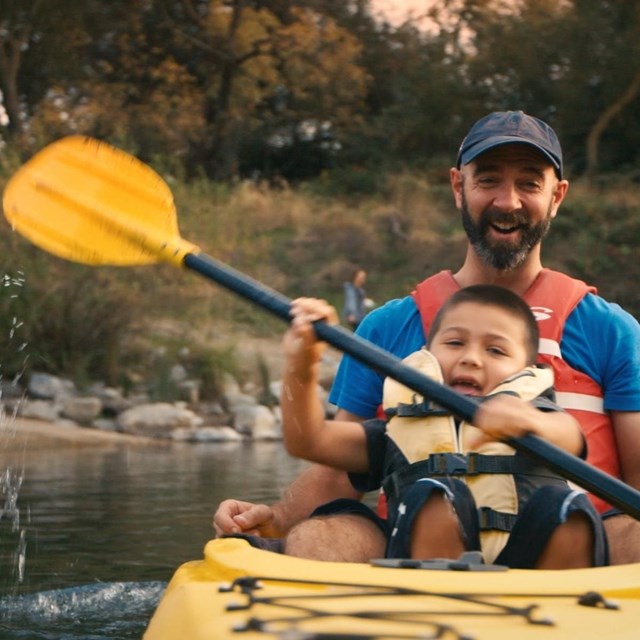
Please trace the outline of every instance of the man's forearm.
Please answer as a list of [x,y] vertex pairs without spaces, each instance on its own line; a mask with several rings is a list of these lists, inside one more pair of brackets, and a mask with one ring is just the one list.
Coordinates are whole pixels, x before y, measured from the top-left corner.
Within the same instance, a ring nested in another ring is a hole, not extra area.
[[312,465],[303,471],[286,489],[280,501],[273,506],[275,526],[283,536],[294,526],[309,516],[314,509],[322,504],[338,498],[348,498],[359,499],[363,496],[353,488],[345,472],[319,465]]

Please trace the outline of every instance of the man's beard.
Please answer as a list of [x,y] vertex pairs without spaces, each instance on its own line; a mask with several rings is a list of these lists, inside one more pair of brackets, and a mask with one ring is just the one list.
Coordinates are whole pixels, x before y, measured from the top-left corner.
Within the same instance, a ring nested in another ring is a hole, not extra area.
[[[463,191],[461,207],[462,223],[471,245],[480,259],[488,265],[499,270],[509,270],[517,268],[523,264],[533,248],[541,241],[548,232],[551,222],[552,203],[550,203],[545,219],[538,223],[531,225],[527,211],[520,209],[506,214],[494,208],[489,208],[483,211],[477,224],[471,218]],[[501,223],[519,227],[520,239],[516,242],[491,240],[488,233],[490,225],[494,223]]]

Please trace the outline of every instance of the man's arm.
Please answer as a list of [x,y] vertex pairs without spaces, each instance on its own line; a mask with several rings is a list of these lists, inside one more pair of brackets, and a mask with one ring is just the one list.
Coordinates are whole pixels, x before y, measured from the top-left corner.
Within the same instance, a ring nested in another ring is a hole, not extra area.
[[[613,411],[611,415],[621,468],[622,481],[640,490],[640,439],[638,435],[640,431],[640,412],[627,412]],[[609,541],[611,564],[625,564],[635,562],[640,562],[640,521],[636,520],[630,516],[622,514],[603,520]]]
[[622,481],[640,490],[640,412],[629,412],[613,411],[611,415],[621,468]]
[[[295,478],[285,491],[280,501],[272,506],[261,505],[229,499],[221,502],[214,516],[213,525],[217,535],[236,533],[251,533],[270,537],[284,535],[295,525],[307,517],[317,506],[338,498],[360,499],[364,495],[354,489],[345,472],[319,465],[312,465]],[[336,414],[336,420],[363,422],[363,418],[340,409]]]

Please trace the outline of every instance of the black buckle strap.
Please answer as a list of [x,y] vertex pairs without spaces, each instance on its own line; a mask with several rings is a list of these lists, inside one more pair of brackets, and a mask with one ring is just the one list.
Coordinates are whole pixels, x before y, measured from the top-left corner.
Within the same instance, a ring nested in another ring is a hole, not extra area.
[[423,473],[436,476],[443,475],[467,475],[471,476],[486,473],[512,474],[530,469],[529,463],[513,456],[491,456],[474,453],[465,454],[455,453],[440,453],[431,455],[428,459],[417,464],[421,465]]
[[405,403],[400,403],[395,407],[386,408],[384,412],[388,418],[396,417],[406,417],[415,418],[436,416],[434,417],[451,416],[450,412],[441,408],[434,408],[434,406],[428,399],[421,402]]
[[440,475],[469,475],[469,457],[463,454],[449,453],[443,453],[441,454],[433,454],[426,460],[422,462],[424,471],[429,475],[439,476]]
[[423,465],[422,469],[425,474],[434,475],[465,475],[472,476],[480,474],[506,474],[511,475],[515,474],[542,475],[546,477],[558,477],[540,466],[518,455],[485,455],[473,452],[465,455],[457,453],[445,453],[433,454],[426,460],[414,464]]
[[479,523],[481,531],[491,530],[495,530],[507,532],[511,532],[517,519],[517,514],[511,514],[494,510],[489,507],[480,507],[478,510]]

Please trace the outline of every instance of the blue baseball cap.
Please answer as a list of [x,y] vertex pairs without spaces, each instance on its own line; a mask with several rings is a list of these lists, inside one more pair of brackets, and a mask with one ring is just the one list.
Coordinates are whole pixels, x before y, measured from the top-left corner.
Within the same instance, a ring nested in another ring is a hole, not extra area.
[[554,168],[558,178],[562,179],[563,166],[561,145],[556,134],[552,128],[540,119],[526,114],[521,111],[506,111],[504,112],[494,112],[482,118],[474,124],[460,146],[457,158],[457,167],[468,164],[481,154],[492,148],[506,144],[517,143],[526,144],[540,151],[550,162]]

